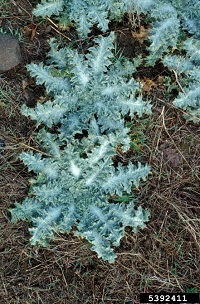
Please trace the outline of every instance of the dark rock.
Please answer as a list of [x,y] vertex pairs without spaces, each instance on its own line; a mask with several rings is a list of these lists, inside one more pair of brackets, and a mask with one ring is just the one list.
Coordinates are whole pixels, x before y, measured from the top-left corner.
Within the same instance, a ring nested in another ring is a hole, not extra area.
[[1,148],[5,147],[5,143],[3,139],[0,139],[0,148]]
[[0,139],[0,155],[1,153],[4,149],[3,149],[6,145],[3,139]]
[[14,67],[20,63],[22,59],[19,45],[18,41],[16,37],[5,34],[0,34],[0,72],[4,72],[9,70]]

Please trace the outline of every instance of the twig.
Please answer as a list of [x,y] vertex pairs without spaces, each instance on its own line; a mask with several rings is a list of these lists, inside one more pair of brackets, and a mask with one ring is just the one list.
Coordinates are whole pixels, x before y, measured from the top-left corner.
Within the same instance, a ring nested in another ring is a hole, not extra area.
[[70,41],[73,41],[71,39],[62,33],[57,29],[59,28],[48,16],[47,19],[52,25],[51,24],[51,28],[61,35],[66,38]]
[[173,71],[175,75],[176,81],[180,88],[183,93],[186,94],[183,88],[178,79],[178,76],[176,71],[175,70],[171,70]]
[[27,148],[35,151],[47,156],[52,157],[52,155],[46,153],[37,149],[23,143],[21,143],[19,144]]
[[[31,19],[31,14],[24,8],[19,4],[15,3],[17,2],[13,0],[10,0],[10,1],[13,5],[17,7],[21,14],[22,13],[21,9],[22,10],[28,14]],[[30,5],[30,2],[29,3]]]

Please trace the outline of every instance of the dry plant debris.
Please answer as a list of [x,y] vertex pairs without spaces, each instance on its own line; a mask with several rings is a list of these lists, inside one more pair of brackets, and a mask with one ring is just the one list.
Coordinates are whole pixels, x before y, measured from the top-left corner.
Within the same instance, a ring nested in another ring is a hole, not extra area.
[[134,31],[132,30],[131,32],[134,39],[138,40],[141,44],[146,40],[148,39],[149,34],[148,30],[149,32],[149,29],[144,27],[145,26],[140,25],[139,31]]

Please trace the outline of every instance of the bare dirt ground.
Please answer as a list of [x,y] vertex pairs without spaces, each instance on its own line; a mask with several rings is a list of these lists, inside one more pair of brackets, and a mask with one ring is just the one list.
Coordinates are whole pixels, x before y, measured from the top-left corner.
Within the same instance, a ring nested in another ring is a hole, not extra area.
[[[23,56],[23,63],[10,71],[0,75],[0,138],[6,145],[0,153],[0,304],[30,304],[34,303],[49,304],[86,304],[115,303],[124,304],[139,303],[139,292],[200,292],[199,258],[200,244],[199,229],[200,225],[199,184],[200,139],[197,126],[185,121],[180,110],[174,108],[172,102],[178,88],[174,77],[159,63],[154,68],[139,67],[136,77],[143,83],[143,91],[144,97],[152,100],[153,108],[152,116],[133,122],[131,137],[135,148],[125,155],[117,156],[124,161],[133,158],[150,164],[152,168],[150,177],[139,188],[133,190],[139,197],[141,205],[151,211],[151,217],[146,228],[135,235],[127,228],[126,235],[117,251],[118,258],[114,264],[109,264],[97,258],[95,253],[91,251],[88,243],[71,235],[61,235],[56,241],[52,242],[49,249],[31,247],[29,240],[28,223],[11,224],[9,210],[16,201],[21,202],[28,192],[29,178],[32,176],[18,159],[19,153],[32,147],[38,148],[33,136],[35,129],[35,124],[20,114],[20,108],[23,103],[33,106],[40,97],[45,95],[43,87],[36,86],[34,81],[26,71],[26,63],[44,61],[49,48],[47,39],[55,37],[63,43],[73,43],[83,47],[88,45],[89,41],[76,41],[75,30],[61,31],[52,20],[41,20],[32,16],[32,10],[36,1],[30,2],[26,0],[12,1],[3,0],[1,5],[0,18],[0,27],[7,32],[12,31],[20,36],[20,45]],[[122,23],[110,25],[118,34],[118,46],[129,59],[141,52],[145,52],[145,44],[138,28],[126,18]],[[165,76],[170,78],[175,89],[169,94]]]

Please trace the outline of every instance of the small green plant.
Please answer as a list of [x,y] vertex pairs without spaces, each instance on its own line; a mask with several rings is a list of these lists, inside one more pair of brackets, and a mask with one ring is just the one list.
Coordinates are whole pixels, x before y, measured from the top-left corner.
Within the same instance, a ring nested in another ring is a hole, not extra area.
[[[33,226],[30,230],[32,243],[47,246],[50,240],[60,233],[75,231],[76,235],[87,239],[99,256],[110,262],[114,262],[116,255],[113,247],[118,246],[127,226],[132,227],[134,231],[145,226],[149,213],[140,207],[136,207],[136,200],[132,195],[132,186],[138,187],[141,179],[145,180],[150,170],[149,165],[135,164],[130,161],[126,164],[119,163],[114,167],[113,160],[118,148],[125,152],[131,148],[130,129],[125,123],[125,115],[132,119],[137,115],[149,114],[151,110],[149,103],[143,100],[140,93],[140,85],[134,80],[133,76],[140,61],[138,58],[132,62],[114,55],[114,33],[106,37],[100,36],[94,40],[94,46],[90,47],[86,54],[81,54],[68,47],[60,48],[53,38],[50,42],[50,49],[47,65],[31,63],[28,67],[31,75],[36,78],[36,83],[45,86],[49,100],[43,103],[38,103],[34,109],[23,106],[22,110],[23,114],[36,121],[37,127],[42,126],[37,137],[41,144],[43,153],[23,152],[20,157],[27,166],[29,170],[34,172],[36,176],[30,182],[31,186],[29,194],[22,204],[16,203],[16,208],[11,210],[13,221],[24,220],[31,222]],[[36,15],[44,16],[59,15],[61,20],[68,24],[73,21],[77,27],[78,33],[82,36],[88,35],[92,25],[96,24],[105,33],[108,28],[109,20],[115,19],[119,20],[124,14],[134,8],[138,14],[142,12],[149,13],[152,26],[149,38],[150,42],[149,55],[146,61],[152,65],[159,59],[170,69],[176,68],[176,75],[184,75],[188,84],[173,103],[185,109],[196,118],[199,114],[199,39],[200,35],[199,26],[199,11],[200,1],[194,0],[186,3],[181,0],[173,1],[169,0],[143,1],[136,0],[119,2],[114,0],[104,1],[95,0],[93,1],[43,0],[34,11]],[[183,55],[173,55],[176,50],[180,51],[182,33],[184,29],[194,36],[183,41]],[[137,147],[140,142],[134,142]]]
[[[109,20],[120,20],[125,13],[134,12],[138,14],[145,13],[151,25],[149,36],[150,45],[148,48],[149,54],[146,59],[147,65],[154,65],[158,60],[162,60],[167,56],[181,50],[183,43],[185,49],[190,57],[191,47],[192,43],[188,41],[186,32],[192,36],[195,50],[197,56],[199,46],[198,43],[200,36],[200,0],[194,0],[190,1],[178,0],[173,1],[169,0],[151,0],[147,1],[139,0],[125,0],[121,1],[111,0],[106,0],[102,1],[98,0],[91,1],[87,0],[75,0],[71,1],[65,0],[43,0],[38,5],[34,11],[35,15],[44,17],[54,15],[58,16],[59,22],[67,24],[74,22],[80,36],[87,36],[91,30],[92,26],[96,25],[104,32],[108,31]],[[195,122],[199,122],[200,109],[199,102],[199,64],[197,60],[186,58],[183,53],[178,57],[180,62],[174,61],[174,68],[186,64],[185,61],[192,61],[193,69],[191,77],[193,83],[189,80],[190,85],[186,86],[174,103],[177,106],[189,112],[189,114],[184,117]],[[194,80],[194,72],[196,75],[196,80]],[[166,58],[163,63],[166,63]],[[187,69],[192,68],[188,66]]]
[[[16,203],[16,208],[11,210],[13,222],[20,219],[32,222],[34,227],[30,228],[32,244],[46,245],[56,234],[70,231],[76,226],[76,235],[87,239],[92,245],[92,249],[97,252],[98,256],[110,262],[114,262],[116,255],[112,246],[119,246],[125,227],[130,225],[136,233],[138,227],[143,228],[148,218],[148,211],[143,210],[141,206],[136,208],[137,199],[133,198],[124,202],[123,193],[125,192],[131,197],[133,184],[137,188],[141,179],[145,180],[150,170],[149,166],[138,163],[137,166],[130,161],[125,165],[119,162],[117,166],[113,166],[113,160],[117,147],[126,152],[130,147],[129,128],[125,127],[124,115],[128,114],[132,119],[136,115],[151,114],[151,105],[143,100],[139,94],[141,86],[130,76],[136,71],[137,63],[128,61],[124,59],[123,63],[114,56],[114,34],[112,33],[107,37],[101,36],[94,40],[95,45],[88,50],[87,54],[83,55],[67,47],[60,49],[54,40],[50,41],[51,49],[49,53],[48,66],[31,64],[27,67],[33,76],[37,78],[37,84],[44,84],[50,99],[44,103],[38,103],[35,109],[23,106],[23,114],[36,121],[37,126],[41,125],[45,126],[39,132],[37,138],[41,143],[42,149],[46,151],[45,156],[41,153],[23,152],[20,157],[30,170],[35,171],[36,177],[30,181],[31,185],[28,197],[24,200],[22,204]],[[121,197],[122,203],[116,201],[109,202],[113,196]]]
[[137,10],[138,13],[144,12],[150,8],[153,2],[154,1],[121,0],[123,1],[113,0],[96,0],[92,1],[88,0],[71,0],[73,1],[65,0],[42,0],[40,5],[39,3],[34,11],[35,16],[49,17],[52,15],[56,15],[58,20],[61,25],[69,26],[71,24],[75,24],[78,34],[83,37],[87,36],[90,33],[92,26],[96,25],[103,32],[107,32],[109,25],[110,20],[122,20],[123,15],[128,12],[131,12]]
[[[163,63],[176,74],[180,78],[178,80],[181,91],[178,96],[174,101],[174,105],[181,108],[185,110],[189,114],[183,114],[187,120],[191,120],[196,123],[200,123],[200,83],[199,79],[200,73],[200,39],[189,38],[184,41],[183,49],[186,54],[185,56],[179,55],[166,55],[163,59]],[[185,83],[182,87],[181,83]]]
[[19,30],[18,29],[14,30],[11,25],[10,27],[9,25],[6,30],[0,27],[0,34],[9,34],[18,38],[20,42],[21,41],[23,40],[23,33]]
[[1,0],[0,3],[0,20],[1,18],[4,19],[5,17],[6,21],[6,27],[4,28],[0,26],[0,34],[9,34],[15,36],[21,41],[23,40],[23,35],[21,31],[18,28],[14,30],[12,24],[12,22],[6,17],[9,17],[10,9],[10,2],[7,0]]
[[13,100],[14,94],[11,88],[4,82],[3,78],[1,79],[0,77],[0,112],[2,113],[6,112],[9,118],[10,117],[12,116],[14,111],[13,108]]
[[0,17],[2,18],[6,18],[9,14],[9,4],[10,4],[8,0],[1,0],[0,5]]

